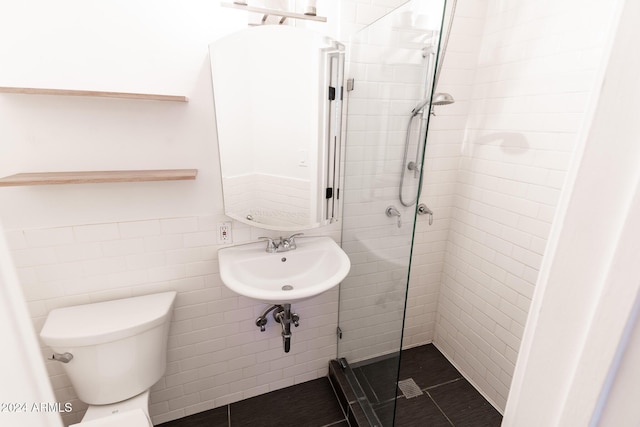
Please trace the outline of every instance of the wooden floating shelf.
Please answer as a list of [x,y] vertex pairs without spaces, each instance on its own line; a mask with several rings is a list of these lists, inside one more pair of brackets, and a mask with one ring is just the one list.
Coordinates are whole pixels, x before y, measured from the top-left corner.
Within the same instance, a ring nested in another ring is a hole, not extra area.
[[10,87],[0,87],[0,93],[30,94],[41,95],[83,96],[94,97],[122,98],[131,99],[156,100],[161,101],[187,102],[188,98],[184,96],[154,94],[115,92],[80,90],[56,89],[34,88]]
[[[279,16],[283,18],[288,18],[308,20],[322,22],[327,22],[327,18],[322,16],[308,15],[275,9],[269,9],[265,8],[239,4],[222,2],[221,6],[225,7],[238,9],[257,13],[262,14],[266,16]],[[283,23],[284,19],[282,19],[280,23]]]
[[0,187],[61,184],[105,183],[126,182],[164,181],[183,180],[195,180],[197,173],[197,169],[173,169],[169,170],[134,170],[112,171],[95,171],[61,172],[23,173],[0,178]]

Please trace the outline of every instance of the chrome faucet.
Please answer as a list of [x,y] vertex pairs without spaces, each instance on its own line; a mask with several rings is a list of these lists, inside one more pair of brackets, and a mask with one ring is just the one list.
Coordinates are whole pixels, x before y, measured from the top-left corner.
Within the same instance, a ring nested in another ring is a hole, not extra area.
[[297,248],[295,238],[304,234],[302,233],[296,233],[286,238],[280,237],[278,241],[270,237],[259,237],[259,239],[267,239],[266,253],[273,253],[286,252]]
[[282,238],[281,236],[281,242],[280,247],[282,248],[280,252],[283,252],[296,249],[297,247],[295,240],[295,237],[303,235],[305,233],[296,233],[286,238]]
[[266,239],[267,241],[266,252],[269,253],[273,253],[278,252],[278,249],[280,245],[280,241],[275,241],[270,237],[259,237],[259,239]]

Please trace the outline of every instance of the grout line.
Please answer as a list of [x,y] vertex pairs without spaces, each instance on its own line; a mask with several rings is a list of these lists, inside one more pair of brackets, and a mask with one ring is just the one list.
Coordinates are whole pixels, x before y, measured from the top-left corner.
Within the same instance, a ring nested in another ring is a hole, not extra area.
[[381,401],[377,402],[381,405],[392,402],[392,401],[397,400],[401,398],[403,398],[406,400],[407,400],[406,396],[402,395],[397,395],[397,396],[390,398],[387,399],[383,401]]
[[227,404],[227,408],[228,422],[228,426],[231,427],[231,417],[230,404]]
[[423,388],[422,391],[425,392],[432,389],[437,388],[437,387],[453,383],[461,380],[465,378],[463,377],[459,377],[457,378],[452,380],[446,381],[442,383],[435,385]]
[[345,420],[340,420],[333,422],[332,423],[323,425],[322,427],[326,427],[335,426],[340,424],[346,421],[348,425],[349,423],[347,419],[343,419]]
[[433,398],[429,392],[426,392],[426,393],[437,408],[451,425],[451,426],[455,426],[454,425],[453,423],[441,408]]

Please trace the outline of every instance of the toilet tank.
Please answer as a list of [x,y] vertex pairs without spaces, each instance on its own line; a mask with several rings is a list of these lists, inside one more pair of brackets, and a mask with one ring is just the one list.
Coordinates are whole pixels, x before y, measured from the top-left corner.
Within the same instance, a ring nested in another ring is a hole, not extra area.
[[79,398],[86,403],[94,405],[109,404],[128,399],[147,390],[163,376],[166,369],[166,358],[169,327],[176,291],[56,309],[50,312],[40,335],[44,343],[57,353],[71,353],[74,359],[62,364]]

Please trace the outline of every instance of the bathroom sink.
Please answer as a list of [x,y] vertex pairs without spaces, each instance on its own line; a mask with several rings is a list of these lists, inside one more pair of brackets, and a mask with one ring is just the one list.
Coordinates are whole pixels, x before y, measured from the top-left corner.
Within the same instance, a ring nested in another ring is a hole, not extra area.
[[266,252],[266,242],[260,242],[241,245],[220,249],[218,255],[221,279],[225,286],[237,294],[271,304],[288,304],[318,295],[338,285],[346,276],[350,269],[350,260],[344,251],[329,237],[303,237],[296,239],[297,248],[284,252],[270,253]]

